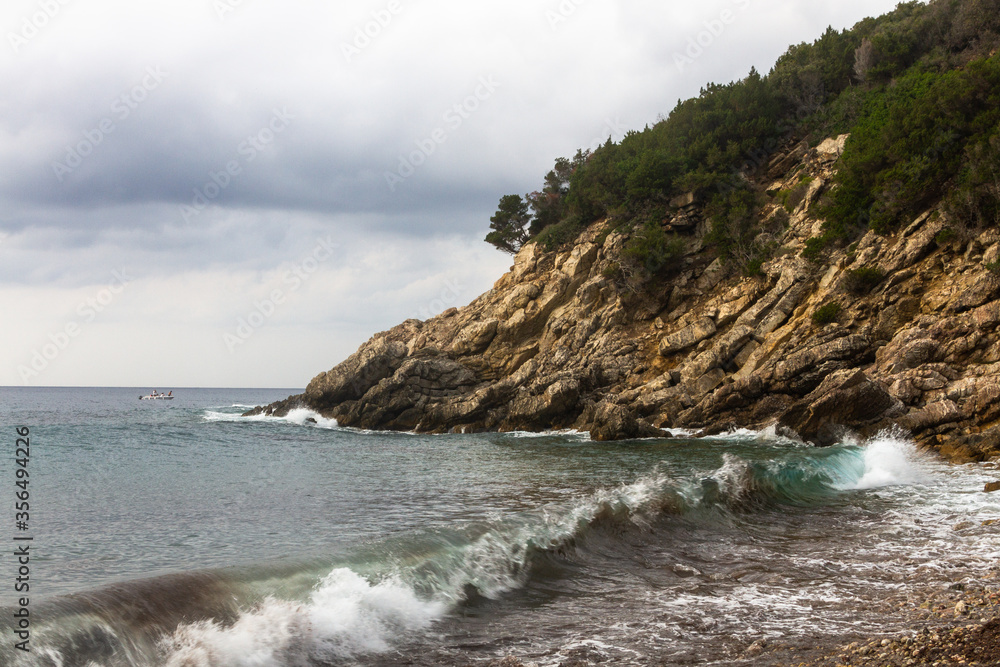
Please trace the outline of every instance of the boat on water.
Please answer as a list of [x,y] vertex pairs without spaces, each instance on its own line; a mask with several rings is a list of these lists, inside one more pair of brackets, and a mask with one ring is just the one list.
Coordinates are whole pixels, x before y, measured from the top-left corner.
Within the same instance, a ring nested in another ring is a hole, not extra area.
[[139,396],[140,400],[173,400],[172,390],[166,393],[160,393],[155,390],[150,394],[145,396]]

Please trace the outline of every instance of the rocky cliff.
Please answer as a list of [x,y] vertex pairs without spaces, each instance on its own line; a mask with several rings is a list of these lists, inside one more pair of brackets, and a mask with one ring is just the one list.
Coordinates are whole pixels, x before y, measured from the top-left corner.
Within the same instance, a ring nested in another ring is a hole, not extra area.
[[755,428],[776,425],[817,444],[831,444],[846,428],[863,433],[897,425],[956,459],[979,459],[1000,452],[1000,278],[992,272],[1000,254],[1000,233],[995,229],[973,233],[938,209],[928,210],[892,237],[869,232],[854,245],[813,261],[800,256],[808,238],[819,235],[821,224],[808,210],[827,186],[845,141],[842,136],[810,149],[800,144],[773,158],[756,177],[763,191],[799,193],[768,205],[764,215],[779,221],[778,249],[757,278],[741,277],[716,259],[702,241],[706,224],[686,201],[682,217],[699,222],[687,237],[687,251],[671,277],[639,288],[622,277],[618,262],[625,239],[605,221],[592,224],[571,247],[549,253],[530,243],[518,253],[509,272],[474,302],[426,321],[409,320],[372,338],[347,360],[311,380],[304,394],[249,412],[282,415],[293,407],[307,406],[347,427],[426,431],[581,429],[602,440],[663,434],[657,427],[719,430],[735,426]]

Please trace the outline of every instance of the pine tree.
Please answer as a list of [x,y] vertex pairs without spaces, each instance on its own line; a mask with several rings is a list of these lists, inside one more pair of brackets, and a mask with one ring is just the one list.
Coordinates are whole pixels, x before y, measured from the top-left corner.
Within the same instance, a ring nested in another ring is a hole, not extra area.
[[484,239],[499,249],[515,255],[528,238],[526,227],[530,220],[528,205],[520,195],[512,194],[501,197],[497,212],[491,218],[491,230]]

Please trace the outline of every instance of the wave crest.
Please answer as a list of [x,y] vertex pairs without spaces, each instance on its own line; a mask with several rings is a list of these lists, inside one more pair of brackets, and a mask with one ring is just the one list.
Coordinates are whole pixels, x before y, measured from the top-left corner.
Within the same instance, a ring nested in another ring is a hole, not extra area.
[[374,584],[347,568],[336,568],[324,578],[306,603],[300,604],[268,599],[256,610],[243,614],[232,626],[224,627],[215,621],[204,621],[182,626],[160,646],[167,655],[166,667],[274,667],[303,666],[388,650],[390,639],[426,628],[446,612],[444,603],[419,599],[411,588],[390,579]]
[[[716,468],[679,474],[656,469],[631,483],[595,491],[571,500],[555,502],[497,519],[379,542],[367,557],[352,561],[353,566],[326,564],[312,591],[293,602],[270,598],[225,617],[211,611],[213,600],[232,600],[238,583],[220,582],[218,593],[200,602],[184,595],[170,618],[227,618],[177,624],[163,616],[163,629],[171,633],[152,652],[131,643],[145,629],[128,627],[129,621],[115,613],[116,624],[106,632],[116,645],[133,646],[147,658],[126,660],[128,665],[166,665],[170,667],[283,667],[345,661],[366,654],[383,652],[409,634],[423,632],[451,611],[480,597],[495,599],[526,586],[549,570],[543,564],[578,558],[580,548],[615,546],[628,532],[670,531],[671,516],[699,522],[721,516],[729,518],[784,504],[822,504],[837,494],[885,486],[924,483],[933,473],[932,464],[899,432],[884,432],[864,444],[849,443],[825,449],[790,447],[770,459],[752,460],[753,449],[741,449],[747,458],[726,452]],[[112,602],[137,598],[137,583],[107,593],[104,608],[113,611]],[[71,610],[80,621],[78,637],[98,628],[85,608]],[[283,420],[304,424],[316,414],[300,409]],[[176,593],[178,582],[157,580],[144,584],[152,592],[166,585]],[[127,664],[106,658],[107,651],[90,662],[107,667]]]
[[211,410],[205,410],[203,418],[206,422],[229,422],[238,423],[247,422],[270,423],[283,423],[327,429],[335,429],[340,428],[336,420],[327,418],[308,408],[295,408],[282,418],[263,414],[248,416],[244,416],[240,413],[230,413]]

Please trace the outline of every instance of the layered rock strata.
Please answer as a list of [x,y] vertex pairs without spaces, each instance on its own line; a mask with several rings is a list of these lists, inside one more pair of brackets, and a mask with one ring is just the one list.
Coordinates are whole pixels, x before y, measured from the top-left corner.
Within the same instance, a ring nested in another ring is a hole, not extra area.
[[[809,209],[829,184],[844,137],[808,149],[799,145],[771,160],[761,186],[770,193],[798,189],[802,197],[786,217],[777,203],[766,208],[779,248],[758,277],[742,277],[715,258],[703,243],[705,221],[688,238],[688,250],[671,277],[635,286],[618,269],[624,238],[605,220],[591,225],[570,248],[548,253],[531,243],[519,251],[509,272],[472,303],[425,321],[411,320],[376,335],[345,361],[312,379],[304,394],[249,412],[280,415],[297,406],[307,406],[345,426],[427,432],[580,428],[601,439],[645,437],[662,433],[658,428],[709,429],[779,427],[817,444],[830,444],[848,429],[865,434],[895,425],[957,459],[982,459],[1000,451],[1000,278],[993,272],[1000,257],[998,230],[970,231],[935,207],[891,237],[869,232],[855,244],[814,262],[800,256],[807,239],[820,234],[822,222]],[[815,313],[825,306],[830,323],[817,323]]]

